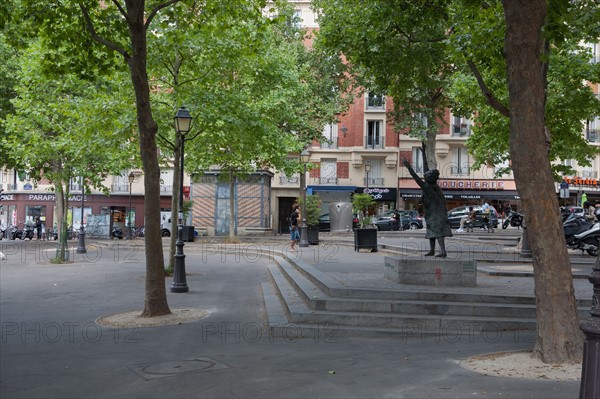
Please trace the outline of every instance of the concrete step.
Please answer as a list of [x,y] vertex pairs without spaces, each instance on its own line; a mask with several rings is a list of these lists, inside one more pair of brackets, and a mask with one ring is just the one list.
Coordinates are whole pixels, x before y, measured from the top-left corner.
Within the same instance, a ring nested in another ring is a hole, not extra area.
[[[280,258],[277,262],[284,276],[294,289],[298,295],[310,309],[314,310],[338,312],[363,312],[431,315],[477,316],[535,318],[536,310],[534,303],[522,304],[506,304],[502,303],[465,301],[455,300],[449,295],[438,298],[433,294],[431,299],[413,298],[413,295],[407,295],[407,298],[394,299],[386,298],[336,297],[327,295],[289,261]],[[277,271],[272,271],[271,275],[277,275]],[[426,297],[424,292],[420,296]],[[372,296],[376,296],[375,291]]]
[[[332,336],[334,331],[341,334],[400,334],[407,336],[426,334],[459,335],[497,331],[535,331],[536,318],[535,299],[523,296],[511,297],[484,294],[363,289],[343,287],[328,275],[301,261],[292,262],[289,258],[275,257],[269,268],[272,285],[264,284],[263,289],[271,333],[279,337],[290,337],[309,336],[321,339],[326,336]],[[589,316],[590,301],[584,301],[579,311],[582,318]]]
[[[271,332],[279,336],[289,336],[290,332],[282,332],[287,329],[301,330],[309,328],[311,334],[342,329],[347,333],[367,332],[367,331],[407,335],[407,336],[424,334],[459,335],[492,331],[519,330],[530,330],[535,327],[535,318],[512,318],[504,317],[420,314],[409,314],[385,312],[363,311],[352,311],[340,310],[336,311],[312,309],[304,301],[305,294],[299,294],[286,277],[283,271],[274,265],[270,265],[269,269],[273,284],[275,294],[269,294],[277,297],[283,310],[274,313],[275,318],[271,318],[271,309],[276,305],[267,306],[267,310]],[[286,315],[288,323],[282,323],[281,313]],[[320,301],[328,301],[321,296]],[[265,291],[269,288],[262,287]],[[278,328],[280,332],[275,333]]]

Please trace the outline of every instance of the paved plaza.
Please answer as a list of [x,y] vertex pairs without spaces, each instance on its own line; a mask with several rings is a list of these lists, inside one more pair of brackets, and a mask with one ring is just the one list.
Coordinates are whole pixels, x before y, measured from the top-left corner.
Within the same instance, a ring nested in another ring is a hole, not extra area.
[[[493,336],[477,334],[458,336],[349,336],[333,334],[324,327],[322,334],[275,336],[270,335],[262,288],[270,283],[268,268],[274,256],[289,255],[286,236],[229,245],[205,238],[185,245],[188,293],[167,293],[170,308],[200,308],[210,313],[202,320],[170,326],[140,328],[129,326],[110,328],[95,323],[98,318],[108,315],[142,309],[144,299],[145,265],[142,241],[88,242],[88,254],[82,255],[72,253],[73,263],[52,264],[54,243],[0,241],[0,250],[8,256],[0,265],[0,320],[1,324],[0,397],[5,398],[309,398],[573,398],[579,395],[579,381],[506,378],[478,374],[461,367],[460,361],[469,357],[493,352],[531,349],[535,340],[531,332],[501,332]],[[295,255],[343,284],[352,285],[356,280],[367,286],[392,283],[382,279],[384,251],[374,253],[354,252],[350,236],[323,235],[321,243]],[[528,294],[534,292],[530,266],[501,244],[497,257],[484,265],[488,273],[479,273],[480,289]],[[379,234],[381,249],[398,252],[424,244],[423,233],[402,233]],[[584,276],[592,271],[592,258],[573,254],[577,298],[591,299],[592,287]],[[475,245],[479,240],[454,236],[450,256],[460,256],[462,245]]]

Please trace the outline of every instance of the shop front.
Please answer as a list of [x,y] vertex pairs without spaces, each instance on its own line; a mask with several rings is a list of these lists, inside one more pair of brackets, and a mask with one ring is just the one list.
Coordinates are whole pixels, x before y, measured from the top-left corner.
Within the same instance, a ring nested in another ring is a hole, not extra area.
[[[440,179],[438,183],[442,190],[446,199],[448,210],[461,206],[480,205],[486,202],[495,207],[500,213],[508,206],[517,211],[521,202],[514,181],[510,180],[476,180]],[[412,180],[399,180],[400,193],[399,194],[404,205],[405,209],[416,209],[422,212],[421,199],[422,191],[418,185]]]
[[[72,226],[76,230],[80,228],[82,212],[85,227],[92,222],[91,215],[100,215],[103,220],[105,214],[107,219],[110,223],[110,229],[114,226],[124,228],[131,222],[132,227],[141,227],[144,223],[144,197],[139,195],[115,195],[107,196],[99,194],[86,195],[74,194],[69,197],[67,220],[68,226]],[[57,216],[55,202],[56,198],[54,193],[4,193],[0,204],[0,225],[8,226],[13,225],[21,227],[39,217],[42,224],[42,232],[57,225]],[[169,209],[171,205],[169,197],[161,197],[161,207]],[[140,215],[137,219],[135,214]]]
[[397,188],[390,188],[384,187],[374,188],[358,187],[355,191],[355,193],[368,194],[376,201],[376,214],[380,214],[389,210],[396,209],[397,199]]
[[556,191],[559,198],[559,202],[561,206],[576,205],[581,206],[583,198],[595,205],[600,203],[600,179],[587,178],[576,176],[571,177],[565,176],[562,182],[566,190],[561,193],[560,184],[556,184]]

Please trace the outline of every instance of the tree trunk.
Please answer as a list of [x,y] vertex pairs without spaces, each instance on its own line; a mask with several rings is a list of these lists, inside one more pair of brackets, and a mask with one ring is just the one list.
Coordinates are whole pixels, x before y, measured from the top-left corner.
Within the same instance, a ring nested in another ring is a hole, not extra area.
[[233,170],[229,170],[229,180],[230,200],[229,198],[230,206],[230,210],[229,231],[229,236],[232,240],[236,236],[235,231],[235,176]]
[[63,261],[67,259],[66,257],[68,249],[67,242],[67,224],[66,217],[68,206],[68,202],[67,195],[65,195],[65,189],[61,182],[55,185],[56,195],[55,200],[57,215],[57,233],[59,242],[56,256],[58,261]]
[[430,170],[437,169],[437,162],[435,154],[436,140],[436,136],[437,136],[436,132],[431,130],[432,129],[427,129],[426,133],[425,158],[427,162],[427,168]]
[[542,60],[544,45],[542,30],[546,15],[546,0],[503,0],[507,28],[504,49],[507,66],[510,108],[510,152],[515,179],[525,215],[533,261],[537,315],[537,333],[534,354],[546,363],[559,363],[582,360],[583,335],[579,328],[579,320],[577,314],[570,261],[559,216],[559,207],[548,157],[544,131],[545,125],[545,91],[544,66]]
[[150,101],[150,93],[146,66],[147,60],[147,50],[144,7],[146,1],[138,0],[126,0],[128,23],[131,45],[131,57],[127,59],[136,99],[136,106],[140,143],[140,151],[144,169],[145,209],[145,243],[146,265],[145,301],[142,316],[147,317],[158,316],[171,313],[167,302],[164,269],[164,263],[160,222],[160,172],[158,160],[158,151],[156,143],[157,125],[153,118]]

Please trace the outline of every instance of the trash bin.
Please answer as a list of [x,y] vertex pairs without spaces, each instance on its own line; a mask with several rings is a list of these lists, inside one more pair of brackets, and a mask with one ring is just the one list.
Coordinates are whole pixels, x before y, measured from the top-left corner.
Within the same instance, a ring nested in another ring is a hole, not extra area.
[[194,226],[182,226],[182,241],[187,242],[193,242],[194,240]]

